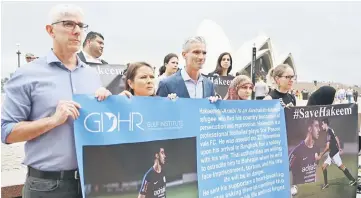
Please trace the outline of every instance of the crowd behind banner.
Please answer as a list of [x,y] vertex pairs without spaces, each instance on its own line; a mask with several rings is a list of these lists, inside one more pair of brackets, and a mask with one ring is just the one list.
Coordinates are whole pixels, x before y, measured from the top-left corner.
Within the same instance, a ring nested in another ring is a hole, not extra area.
[[[292,93],[293,85],[297,78],[293,67],[287,64],[280,64],[268,69],[260,64],[255,65],[257,82],[252,81],[247,70],[234,72],[232,56],[227,52],[220,54],[212,72],[208,74],[200,73],[207,59],[207,41],[201,36],[193,36],[186,39],[182,46],[182,58],[173,53],[166,54],[158,76],[154,66],[146,62],[134,62],[124,65],[113,65],[100,58],[103,53],[105,38],[100,33],[94,32],[85,33],[89,25],[84,23],[81,8],[73,5],[57,5],[50,12],[50,22],[45,28],[53,43],[46,55],[35,58],[16,70],[4,87],[4,100],[2,105],[1,136],[3,144],[26,142],[24,164],[28,169],[22,195],[27,198],[50,197],[106,197],[111,196],[148,198],[153,197],[275,197],[302,196],[352,197],[356,191],[357,141],[357,106],[350,96],[351,90],[347,92],[348,105],[333,105],[338,90],[330,86],[321,87],[310,95],[306,107],[297,107],[297,95]],[[178,66],[180,57],[185,63],[181,70]],[[256,100],[250,100],[253,92]],[[80,42],[85,37],[82,47]]]

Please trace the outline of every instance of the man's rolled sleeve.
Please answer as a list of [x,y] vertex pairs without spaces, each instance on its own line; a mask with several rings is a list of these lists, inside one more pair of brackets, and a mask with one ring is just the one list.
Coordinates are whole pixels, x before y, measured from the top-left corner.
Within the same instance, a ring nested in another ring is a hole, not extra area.
[[12,131],[15,125],[16,124],[22,121],[27,121],[31,111],[30,85],[27,81],[28,76],[24,75],[21,71],[17,71],[13,76],[6,84],[4,87],[5,95],[4,100],[2,105],[1,126],[1,141],[6,144],[8,144],[6,140],[8,136]]

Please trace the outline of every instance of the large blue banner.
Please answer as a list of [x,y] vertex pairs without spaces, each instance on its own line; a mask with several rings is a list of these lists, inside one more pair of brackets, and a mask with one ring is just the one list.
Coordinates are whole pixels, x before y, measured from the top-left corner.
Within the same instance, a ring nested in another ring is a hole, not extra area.
[[167,98],[155,97],[134,97],[130,99],[123,96],[110,96],[105,101],[99,102],[93,96],[85,95],[75,95],[74,100],[81,104],[80,116],[75,122],[75,140],[83,193],[83,197],[117,197],[128,198],[132,197],[159,198],[226,197],[248,198],[255,197],[290,197],[289,174],[289,165],[284,114],[278,101],[219,101],[213,104],[205,99],[178,99],[174,101]]

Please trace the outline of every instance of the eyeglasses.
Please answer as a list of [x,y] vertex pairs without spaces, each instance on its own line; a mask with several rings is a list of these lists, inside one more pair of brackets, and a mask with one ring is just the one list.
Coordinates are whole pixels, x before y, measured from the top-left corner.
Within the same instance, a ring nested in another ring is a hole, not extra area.
[[83,23],[77,23],[73,21],[66,20],[64,21],[60,21],[52,23],[52,25],[54,25],[59,23],[63,23],[63,26],[68,29],[70,30],[74,30],[76,26],[79,26],[80,29],[84,31],[86,31],[88,27],[88,25]]
[[297,77],[295,74],[294,76],[290,75],[288,76],[281,76],[279,77],[284,77],[289,80],[292,80],[290,79],[295,80],[297,79]]

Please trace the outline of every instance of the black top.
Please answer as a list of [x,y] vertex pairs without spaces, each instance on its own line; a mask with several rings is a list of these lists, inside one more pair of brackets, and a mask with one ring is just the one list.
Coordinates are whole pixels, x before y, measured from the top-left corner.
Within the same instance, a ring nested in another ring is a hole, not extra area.
[[327,142],[329,142],[329,144],[330,154],[329,152],[330,157],[332,157],[339,152],[339,146],[336,139],[336,136],[333,129],[329,128],[327,131]]
[[282,104],[286,105],[290,103],[292,103],[294,107],[295,105],[296,107],[296,99],[294,95],[287,93],[282,93],[275,89],[274,89],[270,91],[269,96],[271,96],[273,100],[274,99],[280,99],[281,103]]
[[140,193],[141,195],[145,195],[146,198],[165,198],[166,196],[166,180],[164,172],[162,171],[159,173],[156,172],[152,166],[145,175],[143,179],[142,184],[140,189]]
[[99,64],[101,63],[97,63],[87,62],[84,54],[82,53],[84,52],[80,52],[79,51],[78,56],[82,62],[83,62],[89,65],[96,65],[108,64],[105,60],[101,59],[101,62],[103,63]]
[[314,144],[312,148],[309,148],[305,143],[303,139],[300,144],[295,147],[289,156],[290,170],[292,171],[293,179],[293,185],[308,183],[311,183],[316,181],[316,175],[317,165],[315,157],[316,152],[318,155],[320,152],[320,148],[315,145]]

